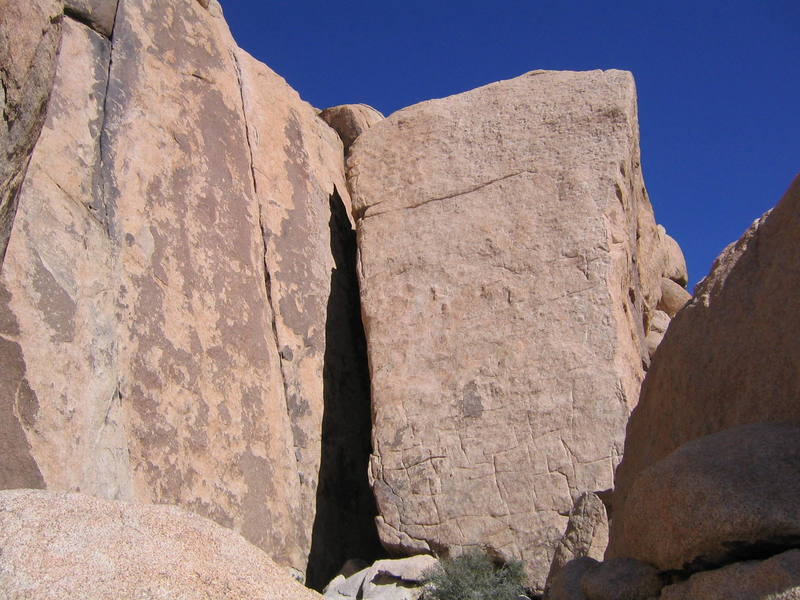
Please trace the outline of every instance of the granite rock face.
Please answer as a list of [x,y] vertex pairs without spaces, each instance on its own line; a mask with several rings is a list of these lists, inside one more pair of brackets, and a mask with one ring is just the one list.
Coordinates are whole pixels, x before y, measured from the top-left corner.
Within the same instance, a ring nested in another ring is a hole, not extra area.
[[22,490],[0,491],[0,588],[5,599],[60,600],[66,598],[83,598],[89,600],[111,600],[121,598],[207,598],[237,600],[244,598],[269,598],[277,600],[311,600],[322,598],[292,579],[287,570],[279,568],[266,554],[235,533],[207,519],[174,507],[141,505],[103,500],[81,494]]
[[709,276],[698,285],[694,298],[673,320],[644,383],[639,403],[628,424],[624,458],[617,472],[609,556],[624,556],[618,529],[625,520],[626,498],[639,477],[650,467],[689,441],[739,425],[773,421],[799,422],[800,370],[800,348],[797,343],[800,327],[794,296],[800,277],[800,183],[798,176],[776,208],[753,224],[740,240],[728,247],[716,261]]
[[236,48],[217,2],[121,0],[117,11],[112,42],[78,20],[56,14],[57,33],[64,32],[45,123],[21,186],[18,210],[0,280],[0,392],[10,400],[0,406],[0,470],[0,488],[31,487],[83,492],[106,498],[181,505],[238,531],[280,563],[318,579],[331,574],[349,555],[375,557],[374,504],[364,475],[369,453],[369,392],[355,268],[355,244],[340,139],[283,80]]
[[657,226],[643,186],[639,155],[635,87],[629,72],[535,72],[445,99],[426,102],[400,111],[361,134],[350,149],[347,174],[358,224],[362,308],[368,344],[373,402],[373,453],[370,471],[379,508],[378,528],[384,545],[398,552],[459,552],[474,543],[485,544],[504,557],[525,560],[534,587],[541,588],[574,499],[582,492],[611,488],[629,412],[636,402],[647,354],[644,329],[657,305],[664,266]]
[[0,147],[3,151],[0,155],[0,272],[2,267],[18,204],[19,191],[24,179],[31,153],[44,124],[46,108],[51,91],[56,68],[56,58],[60,45],[62,4],[60,0],[0,0],[0,112]]
[[595,493],[588,492],[581,495],[576,501],[570,514],[566,530],[556,546],[548,574],[545,590],[549,589],[549,584],[558,573],[569,562],[574,559],[587,556],[596,560],[602,560],[608,541],[608,522],[606,509],[599,497]]
[[800,425],[786,423],[761,423],[735,427],[688,442],[668,456],[644,470],[629,489],[624,508],[613,520],[615,555],[635,558],[653,565],[664,571],[693,571],[711,568],[761,553],[795,547],[800,540],[800,516],[796,510],[800,489]]

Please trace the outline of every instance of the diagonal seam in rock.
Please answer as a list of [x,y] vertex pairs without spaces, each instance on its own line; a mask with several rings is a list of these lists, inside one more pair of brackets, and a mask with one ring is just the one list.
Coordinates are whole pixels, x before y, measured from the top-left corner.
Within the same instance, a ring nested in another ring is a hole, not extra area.
[[361,219],[363,220],[380,215],[399,211],[412,209],[434,202],[442,201],[453,198],[472,193],[499,182],[506,180],[525,174],[535,174],[534,170],[526,169],[507,175],[503,176],[451,194],[439,197],[429,199],[419,203],[378,212],[372,212],[371,209],[378,207],[386,201],[382,201],[374,204],[367,208]]

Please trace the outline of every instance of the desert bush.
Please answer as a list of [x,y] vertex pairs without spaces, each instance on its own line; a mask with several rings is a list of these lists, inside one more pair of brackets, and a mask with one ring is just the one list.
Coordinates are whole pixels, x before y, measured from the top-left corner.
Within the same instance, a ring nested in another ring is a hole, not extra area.
[[479,550],[472,550],[458,557],[442,559],[436,567],[426,573],[424,579],[425,587],[424,600],[518,600],[524,593],[525,573],[522,563],[517,561],[498,565],[486,552]]

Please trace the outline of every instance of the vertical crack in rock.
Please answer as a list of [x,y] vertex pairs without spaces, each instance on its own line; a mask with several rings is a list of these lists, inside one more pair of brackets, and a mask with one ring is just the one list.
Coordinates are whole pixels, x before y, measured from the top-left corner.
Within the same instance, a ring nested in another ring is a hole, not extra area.
[[[238,57],[235,52],[231,53],[235,66],[241,101],[242,116],[245,129],[245,136],[248,149],[250,171],[258,212],[258,225],[263,247],[262,263],[264,271],[264,278],[265,292],[270,312],[270,322],[274,347],[278,355],[279,369],[286,411],[288,418],[291,423],[291,412],[288,402],[287,376],[285,371],[284,360],[279,351],[279,339],[276,320],[276,306],[273,300],[271,288],[272,280],[267,261],[268,245],[267,241],[269,233],[264,222],[261,206],[258,196],[258,188],[255,167],[255,162],[244,94],[242,75],[242,68]],[[303,486],[298,469],[297,474],[299,483]]]
[[[113,211],[109,208],[110,204],[106,192],[106,179],[112,175],[108,165],[113,162],[109,154],[109,145],[107,124],[108,116],[109,91],[112,80],[112,71],[114,59],[113,35],[109,38],[111,42],[107,75],[103,101],[102,120],[99,137],[99,163],[95,173],[93,187],[93,201],[89,208],[101,221],[105,226],[107,235],[111,240],[113,233],[112,220],[114,216]],[[119,2],[115,11],[112,33],[116,26],[116,20],[119,13]],[[125,0],[119,0],[120,3]]]
[[316,499],[316,512],[306,581],[310,587],[319,590],[333,577],[346,559],[358,558],[372,562],[387,555],[379,540],[376,523],[377,507],[367,476],[371,451],[371,403],[366,342],[361,315],[357,268],[357,250],[355,232],[351,226],[343,200],[335,186],[330,198],[330,250],[334,263],[330,276],[330,292],[326,308],[323,371],[323,390],[324,410],[322,424],[321,458]]

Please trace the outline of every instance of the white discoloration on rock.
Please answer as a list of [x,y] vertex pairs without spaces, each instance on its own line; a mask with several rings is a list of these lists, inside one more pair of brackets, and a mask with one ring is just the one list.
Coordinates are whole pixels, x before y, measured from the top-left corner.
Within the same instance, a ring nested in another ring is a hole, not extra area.
[[639,158],[635,89],[630,74],[619,71],[581,73],[538,72],[399,111],[362,134],[352,146],[348,161],[348,177],[358,221],[363,311],[368,339],[374,406],[372,478],[380,511],[379,530],[385,545],[407,552],[448,549],[455,552],[475,544],[487,544],[507,558],[524,558],[534,587],[541,587],[573,500],[581,491],[610,488],[621,449],[628,412],[636,402],[646,355],[643,326],[658,299],[662,264],[655,221],[643,187]]

